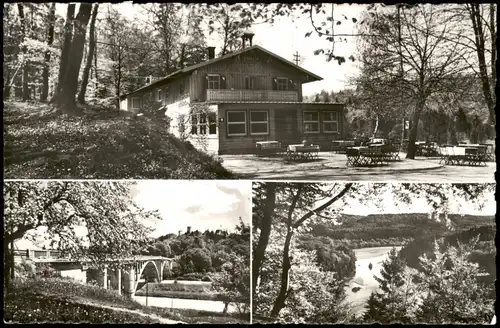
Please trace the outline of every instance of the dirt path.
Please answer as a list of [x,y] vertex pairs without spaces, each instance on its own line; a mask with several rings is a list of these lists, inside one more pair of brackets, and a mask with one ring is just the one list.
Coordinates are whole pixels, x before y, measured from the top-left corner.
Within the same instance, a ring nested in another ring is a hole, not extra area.
[[154,314],[148,314],[137,310],[133,310],[124,308],[110,306],[92,302],[86,301],[81,301],[81,304],[82,303],[102,308],[111,309],[109,310],[125,312],[136,314],[144,317],[148,317],[154,320],[158,320],[160,324],[174,324],[183,323],[185,322],[163,318]]

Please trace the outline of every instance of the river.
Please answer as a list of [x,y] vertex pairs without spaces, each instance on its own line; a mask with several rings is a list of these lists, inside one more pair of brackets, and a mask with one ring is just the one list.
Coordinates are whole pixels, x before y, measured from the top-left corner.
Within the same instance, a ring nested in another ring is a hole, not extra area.
[[[153,306],[165,308],[182,309],[188,309],[201,310],[213,312],[222,312],[224,308],[224,303],[220,301],[202,300],[180,299],[175,298],[159,297],[154,297],[148,296],[148,306]],[[143,305],[146,305],[146,296],[133,296],[133,299]],[[237,308],[230,304],[228,307],[228,312],[237,312]]]
[[[386,259],[388,254],[393,247],[389,246],[390,247],[376,247],[353,249],[356,256],[356,273],[354,277],[346,288],[347,296],[346,300],[352,304],[354,312],[358,315],[364,314],[366,303],[373,291],[377,290],[378,286],[378,282],[374,279],[374,275],[380,276],[380,271],[382,267],[382,262]],[[362,288],[356,292],[351,291],[356,287]],[[372,270],[369,269],[370,262],[373,265]],[[399,251],[401,246],[394,247]]]
[[[153,306],[165,308],[182,309],[187,309],[202,310],[214,312],[222,312],[224,308],[224,303],[221,301],[203,300],[183,299],[163,297],[155,297],[147,296],[147,302],[148,306]],[[209,286],[212,284],[209,282],[187,281],[178,281],[179,284],[190,284],[205,285]],[[143,305],[146,305],[146,296],[135,296],[134,294],[133,299]],[[239,312],[234,304],[229,304],[228,308],[228,312]],[[173,283],[173,280],[165,280],[160,282],[163,283],[168,284]]]

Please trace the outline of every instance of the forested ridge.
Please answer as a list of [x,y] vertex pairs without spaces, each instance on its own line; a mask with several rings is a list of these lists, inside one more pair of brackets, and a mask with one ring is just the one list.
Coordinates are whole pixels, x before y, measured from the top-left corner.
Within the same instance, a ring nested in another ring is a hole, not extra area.
[[496,265],[495,261],[496,253],[495,239],[496,233],[496,224],[493,222],[488,225],[483,225],[452,233],[444,234],[440,237],[426,236],[416,239],[406,245],[401,249],[399,254],[406,262],[408,266],[420,270],[422,269],[419,259],[420,256],[425,255],[431,258],[436,258],[433,254],[434,242],[437,239],[440,243],[441,250],[443,251],[448,247],[452,246],[456,247],[459,242],[463,244],[469,243],[475,238],[480,238],[475,248],[470,255],[469,260],[476,263],[489,274],[481,279],[487,282],[493,282],[496,278]]
[[241,221],[236,227],[234,231],[230,232],[226,230],[207,230],[203,232],[197,230],[180,232],[177,234],[167,234],[151,240],[136,252],[145,255],[153,255],[169,257],[174,257],[178,259],[178,266],[174,268],[173,272],[167,273],[173,278],[182,276],[191,280],[200,280],[209,273],[217,272],[221,272],[222,266],[233,258],[239,257],[248,264],[250,248],[250,227]]
[[[333,220],[324,221],[312,226],[312,232],[315,236],[328,237],[336,241],[346,242],[353,248],[385,246],[397,246],[405,244],[416,238],[429,237],[439,237],[450,233],[446,226],[441,223],[434,220],[429,220],[429,214],[425,213],[404,213],[400,214],[375,214],[364,216],[350,215],[342,214],[339,220],[342,224],[335,224]],[[453,223],[455,231],[461,231],[485,225],[494,224],[495,220],[494,216],[448,214],[448,218]]]

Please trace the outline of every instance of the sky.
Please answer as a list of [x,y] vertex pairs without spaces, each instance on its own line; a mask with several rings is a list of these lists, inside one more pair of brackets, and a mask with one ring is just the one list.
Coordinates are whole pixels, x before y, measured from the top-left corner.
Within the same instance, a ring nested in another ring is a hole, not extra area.
[[251,216],[251,181],[215,181],[163,180],[146,180],[138,182],[133,191],[134,199],[139,206],[152,210],[157,209],[162,217],[161,221],[152,225],[155,229],[153,236],[156,237],[170,233],[177,234],[180,229],[184,233],[189,225],[192,230],[204,231],[208,229],[213,230],[222,229],[233,230],[238,223],[240,216],[245,223],[249,224]]
[[[347,61],[341,65],[334,61],[327,62],[324,55],[314,56],[314,50],[325,47],[331,48],[331,43],[314,34],[306,38],[305,34],[313,30],[309,16],[303,16],[292,21],[291,17],[281,17],[272,24],[262,24],[254,25],[251,29],[254,33],[253,44],[257,44],[278,55],[293,62],[296,51],[302,58],[300,66],[323,78],[322,81],[308,83],[303,85],[303,96],[310,96],[322,90],[332,91],[338,91],[348,87],[347,81],[349,77],[355,76],[359,71],[357,62]],[[335,27],[335,32],[345,34],[355,32],[356,25],[352,23],[351,18],[359,19],[361,14],[366,5],[362,4],[334,4],[334,20],[341,20],[342,24]],[[356,45],[355,37],[347,37],[345,41],[335,43],[335,54],[348,57],[354,53]],[[123,15],[130,19],[137,17],[139,12],[136,5],[131,2],[123,2],[118,4],[114,4]],[[216,46],[216,53],[220,52],[221,40],[216,37],[207,33],[207,45]],[[56,9],[58,14],[65,17],[67,4],[58,3]],[[320,20],[315,20],[319,26]],[[348,18],[346,21],[343,15]]]
[[[238,180],[230,181],[208,181],[198,180],[194,181],[184,180],[137,180],[137,184],[131,189],[131,196],[136,204],[148,210],[158,210],[161,217],[159,221],[143,223],[155,229],[150,237],[157,237],[171,233],[177,234],[180,229],[184,233],[189,225],[194,232],[194,230],[204,231],[208,229],[213,230],[221,229],[231,231],[239,224],[239,217],[246,224],[250,224],[251,212],[251,182]],[[44,245],[42,241],[36,245],[24,239],[16,242],[17,249],[38,249]],[[84,234],[87,230],[76,228],[75,232]],[[37,229],[38,233],[42,236],[44,229]],[[49,248],[48,241],[45,246]]]
[[[382,214],[415,213],[429,213],[432,209],[425,198],[413,197],[413,198],[410,204],[396,204],[396,203],[391,192],[387,191],[383,198],[383,202],[378,204],[361,202],[354,200],[350,202],[348,206],[344,207],[340,212],[346,214],[359,215]],[[489,193],[482,199],[484,202],[484,206],[480,208],[471,202],[466,202],[465,200],[455,199],[448,204],[449,208],[449,213],[455,214],[484,215],[496,215],[496,202],[494,193]]]
[[[139,180],[132,190],[131,196],[136,204],[148,210],[158,210],[161,217],[159,221],[145,223],[155,228],[152,238],[171,233],[177,234],[179,230],[185,232],[188,226],[193,230],[201,231],[222,229],[232,231],[239,222],[240,216],[246,224],[250,224],[251,212],[251,181],[237,180],[229,181],[223,180],[219,181],[160,180]],[[389,189],[383,196],[384,200],[379,205],[352,200],[340,212],[345,214],[364,215],[384,213],[388,214],[407,213],[430,213],[431,208],[423,198],[414,197],[412,203],[402,206],[396,205]],[[449,213],[458,214],[485,215],[496,215],[496,202],[493,192],[484,197],[485,205],[481,210],[471,203],[460,200],[450,203]],[[21,240],[15,243],[18,249],[38,249],[40,245],[36,246],[26,240]]]

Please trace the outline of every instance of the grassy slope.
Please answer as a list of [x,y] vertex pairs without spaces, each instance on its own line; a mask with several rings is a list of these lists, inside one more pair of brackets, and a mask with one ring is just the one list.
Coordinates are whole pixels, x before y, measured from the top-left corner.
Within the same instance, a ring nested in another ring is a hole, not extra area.
[[[74,322],[87,321],[95,323],[107,322],[120,323],[154,323],[159,321],[153,318],[158,317],[189,323],[247,323],[248,319],[235,314],[224,314],[205,311],[187,310],[172,310],[155,307],[146,307],[122,295],[118,295],[115,291],[102,289],[94,286],[77,283],[70,279],[52,278],[38,279],[17,280],[12,284],[11,293],[4,294],[5,306],[4,320],[19,322],[47,321],[52,322]],[[131,310],[144,314],[151,314],[152,318],[142,315],[120,311],[118,312],[98,306],[110,307]]]
[[234,301],[234,299],[229,299],[223,295],[218,294],[211,287],[198,284],[192,284],[184,283],[180,284],[148,283],[146,289],[146,284],[139,289],[135,294],[137,296],[145,296],[147,295],[153,297],[166,297],[182,299],[203,300],[223,301],[227,300]]
[[218,300],[217,294],[208,286],[206,286],[195,284],[175,284],[150,283],[141,287],[136,293],[137,296],[146,296],[146,289],[149,296],[158,297],[168,297],[185,299],[208,300]]
[[220,163],[212,157],[193,148],[191,144],[183,142],[168,133],[164,123],[160,119],[146,118],[129,118],[116,111],[99,111],[87,108],[84,115],[77,117],[56,114],[50,105],[8,102],[4,106],[4,178],[74,178],[97,179],[218,179],[235,178]]

